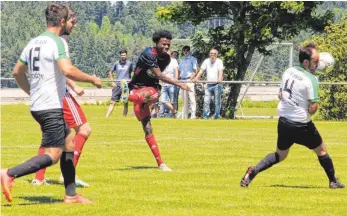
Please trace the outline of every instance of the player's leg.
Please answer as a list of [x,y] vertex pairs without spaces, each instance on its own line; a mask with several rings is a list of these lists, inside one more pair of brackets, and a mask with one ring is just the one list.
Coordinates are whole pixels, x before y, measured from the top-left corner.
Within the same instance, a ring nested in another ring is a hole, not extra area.
[[[92,130],[81,107],[72,95],[67,92],[63,100],[63,105],[64,119],[67,124],[69,128],[73,128],[75,130],[74,145],[74,165],[76,168],[84,146],[86,142],[92,131]],[[76,183],[78,187],[89,187],[89,184],[76,177]],[[63,176],[59,179],[63,182],[64,180]]]
[[145,117],[141,120],[141,121],[145,135],[145,139],[148,145],[151,150],[154,157],[155,158],[158,165],[158,168],[163,171],[172,171],[163,161],[161,157],[159,147],[157,142],[153,133],[153,129],[150,121],[151,117],[149,116]]
[[204,98],[203,111],[203,117],[204,119],[208,119],[210,114],[210,106],[211,96],[212,98],[211,93],[211,91],[209,87],[209,84],[205,90]]
[[[41,169],[35,173],[35,177],[32,181],[32,184],[38,186],[45,185],[49,185],[49,183],[48,183],[46,178],[45,177],[46,168],[42,168],[44,169]],[[45,148],[40,146],[38,150],[38,155],[43,155],[45,152]]]
[[108,118],[111,114],[114,108],[116,102],[120,100],[121,94],[121,88],[119,86],[115,86],[112,90],[111,102],[108,108],[108,110],[106,114],[106,118]]
[[34,119],[40,124],[42,132],[42,139],[41,146],[45,148],[45,154],[36,156],[21,164],[15,167],[8,169],[1,169],[1,181],[3,192],[7,200],[10,202],[12,201],[11,190],[14,179],[23,176],[36,172],[41,169],[52,165],[56,163],[59,159],[62,154],[65,143],[65,136],[70,132],[66,125],[63,119],[63,115],[62,111],[58,109],[59,110],[40,111],[36,112],[32,112]]
[[278,122],[278,129],[277,148],[276,152],[270,153],[263,158],[256,166],[250,166],[242,178],[240,184],[241,187],[247,187],[255,177],[257,174],[263,171],[284,160],[285,160],[289,152],[290,147],[294,144],[293,138],[295,138],[295,129],[291,125],[287,124],[285,120],[281,117]]
[[340,188],[344,188],[345,186],[337,179],[335,175],[335,171],[332,159],[331,158],[327,151],[327,149],[318,131],[315,126],[311,121],[308,126],[308,128],[302,136],[304,140],[303,140],[302,144],[309,148],[315,152],[318,158],[318,160],[320,164],[323,168],[329,180],[329,188],[333,189]]
[[166,166],[163,162],[161,158],[161,157],[158,144],[153,133],[153,130],[150,119],[151,119],[151,114],[149,106],[157,101],[159,96],[158,92],[155,88],[149,87],[147,88],[139,89],[130,91],[129,100],[131,95],[137,95],[141,97],[145,96],[151,98],[156,98],[155,100],[151,100],[150,102],[145,104],[141,103],[134,103],[134,109],[135,115],[139,121],[141,121],[142,125],[145,135],[145,139],[155,158],[157,162],[158,166],[159,169],[165,171],[171,171],[171,169]]
[[71,134],[65,138],[65,147],[60,159],[60,166],[61,170],[64,180],[65,192],[64,203],[72,204],[77,203],[87,204],[91,203],[91,201],[81,196],[76,193],[76,174],[74,162],[74,152],[75,148],[74,141],[74,136]]

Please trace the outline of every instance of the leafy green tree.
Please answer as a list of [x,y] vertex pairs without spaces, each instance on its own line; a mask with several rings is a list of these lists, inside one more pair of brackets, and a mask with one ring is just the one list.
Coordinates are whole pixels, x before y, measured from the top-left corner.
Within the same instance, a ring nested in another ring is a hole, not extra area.
[[[228,80],[243,80],[253,55],[256,50],[260,53],[266,55],[272,54],[265,47],[278,40],[286,40],[295,36],[302,30],[311,29],[317,31],[322,31],[324,27],[332,17],[331,11],[327,11],[322,15],[315,14],[315,10],[321,2],[262,2],[258,1],[248,2],[211,2],[176,2],[166,7],[159,8],[156,16],[163,20],[173,21],[181,24],[189,21],[196,25],[206,20],[218,17],[221,17],[230,21],[229,23],[209,30],[209,42],[204,44],[201,37],[197,38],[195,45],[201,45],[203,49],[219,46],[219,52],[224,61],[225,69],[225,78]],[[233,118],[241,85],[232,85],[230,91],[225,107],[227,108],[224,114],[226,117]]]
[[[336,62],[333,68],[318,73],[319,80],[323,82],[347,82],[347,18],[346,16],[342,18],[340,23],[332,24],[325,28],[325,34],[318,36],[314,36],[313,39],[318,44],[318,48],[320,52],[327,52],[331,53],[334,57]],[[320,86],[321,90],[320,95],[321,102],[320,113],[324,119],[329,120],[340,120],[347,119],[347,85],[340,86],[330,85],[328,86]]]

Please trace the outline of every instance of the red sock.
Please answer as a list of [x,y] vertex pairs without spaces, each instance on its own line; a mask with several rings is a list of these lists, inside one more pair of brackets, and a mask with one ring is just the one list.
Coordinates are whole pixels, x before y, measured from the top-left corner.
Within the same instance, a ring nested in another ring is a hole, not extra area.
[[77,133],[74,139],[75,146],[74,157],[74,165],[76,168],[79,159],[82,152],[83,147],[85,143],[88,138],[89,137],[81,133]]
[[142,97],[137,94],[131,94],[133,95],[129,95],[128,100],[135,103],[144,103],[144,97]]
[[163,163],[162,159],[161,158],[159,148],[156,140],[154,136],[155,135],[147,135],[145,138],[147,143],[151,150],[157,162],[158,166]]
[[[35,173],[35,179],[40,180],[40,181],[44,180],[45,176],[45,174],[46,168],[44,168],[40,170]],[[45,148],[40,147],[38,151],[38,155],[43,155],[45,151]]]

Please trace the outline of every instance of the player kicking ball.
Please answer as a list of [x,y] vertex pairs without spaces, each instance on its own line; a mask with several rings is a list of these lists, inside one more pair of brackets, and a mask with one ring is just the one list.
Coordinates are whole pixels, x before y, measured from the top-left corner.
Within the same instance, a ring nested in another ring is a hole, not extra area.
[[259,173],[284,160],[288,155],[290,147],[295,143],[305,146],[315,152],[318,158],[320,164],[323,168],[329,180],[329,188],[334,189],[346,187],[336,178],[333,162],[319,133],[312,121],[311,117],[318,109],[318,81],[315,75],[314,75],[319,63],[319,55],[316,48],[316,44],[311,43],[308,45],[300,48],[299,53],[300,66],[291,67],[285,71],[282,77],[279,96],[280,100],[278,107],[278,112],[280,117],[278,123],[278,128],[277,151],[269,154],[255,166],[248,168],[240,183],[240,187],[247,187],[256,176]]
[[158,144],[153,133],[153,129],[151,123],[150,105],[156,103],[160,95],[161,86],[159,84],[159,80],[171,84],[178,86],[184,90],[191,91],[187,85],[171,79],[163,74],[161,74],[170,62],[170,57],[167,53],[170,47],[170,43],[172,36],[170,32],[165,30],[154,32],[152,39],[156,46],[151,48],[146,48],[139,58],[136,67],[134,75],[129,83],[122,79],[121,85],[122,91],[121,100],[124,104],[128,100],[134,103],[134,112],[136,117],[142,124],[145,135],[145,139],[157,162],[159,170],[164,171],[173,171],[162,161]]

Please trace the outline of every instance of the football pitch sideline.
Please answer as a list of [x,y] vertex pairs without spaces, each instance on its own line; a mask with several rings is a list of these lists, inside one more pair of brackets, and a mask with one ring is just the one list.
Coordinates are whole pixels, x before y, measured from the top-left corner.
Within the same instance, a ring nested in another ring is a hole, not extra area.
[[[36,186],[31,185],[34,174],[17,179],[12,191],[13,199],[12,204],[7,204],[5,198],[1,196],[1,216],[73,215],[77,216],[92,215],[168,216],[177,215],[200,216],[221,215],[308,215],[347,215],[347,189],[329,190],[328,180],[314,153],[303,146],[294,145],[286,160],[259,174],[252,182],[248,188],[240,188],[239,183],[248,166],[254,165],[267,154],[275,150],[277,135],[277,120],[199,120],[153,119],[152,123],[163,160],[174,172],[159,172],[150,150],[145,141],[141,125],[132,114],[126,118],[122,117],[122,106],[117,106],[109,118],[105,119],[107,105],[88,105],[82,107],[92,128],[92,133],[83,150],[77,169],[78,177],[89,183],[91,187],[83,189],[78,188],[77,192],[94,201],[92,205],[71,205],[63,204],[64,186],[58,181],[60,176],[59,163],[47,169],[46,176],[52,185]],[[27,105],[6,105],[1,107],[1,167],[12,167],[36,155],[41,138],[40,128],[31,115]],[[343,184],[347,184],[347,122],[330,122],[318,121],[314,123],[322,135],[334,163],[336,174]]]

